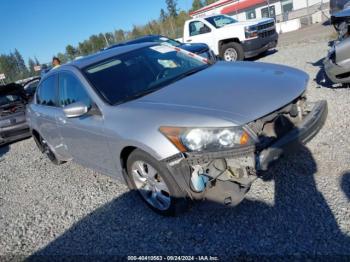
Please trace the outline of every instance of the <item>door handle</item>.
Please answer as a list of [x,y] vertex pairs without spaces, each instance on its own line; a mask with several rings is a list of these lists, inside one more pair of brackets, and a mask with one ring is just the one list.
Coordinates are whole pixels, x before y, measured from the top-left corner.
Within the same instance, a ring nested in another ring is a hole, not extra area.
[[189,39],[185,42],[191,42],[192,40],[193,39]]

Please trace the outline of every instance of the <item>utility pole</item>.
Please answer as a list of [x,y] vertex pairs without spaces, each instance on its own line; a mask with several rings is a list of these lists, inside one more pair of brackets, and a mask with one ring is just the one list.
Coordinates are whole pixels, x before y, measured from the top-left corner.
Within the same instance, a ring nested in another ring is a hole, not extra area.
[[107,39],[105,34],[103,33],[104,38],[106,42],[106,47],[110,46],[109,45],[109,43]]
[[309,0],[306,0],[307,10],[307,25],[310,25],[310,21],[309,6]]

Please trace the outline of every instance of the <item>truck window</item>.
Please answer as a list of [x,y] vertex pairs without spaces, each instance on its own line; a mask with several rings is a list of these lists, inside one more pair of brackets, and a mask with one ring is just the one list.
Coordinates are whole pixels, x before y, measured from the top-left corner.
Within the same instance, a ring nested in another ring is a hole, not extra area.
[[246,12],[246,19],[248,20],[252,19],[256,19],[256,13],[255,9],[251,9],[247,11]]
[[196,35],[203,34],[211,32],[211,29],[202,22],[200,21],[194,21],[189,24],[189,26],[190,36],[194,36]]
[[226,25],[235,23],[238,21],[231,17],[224,15],[215,15],[217,16],[213,16],[205,18],[208,22],[216,28],[220,28]]

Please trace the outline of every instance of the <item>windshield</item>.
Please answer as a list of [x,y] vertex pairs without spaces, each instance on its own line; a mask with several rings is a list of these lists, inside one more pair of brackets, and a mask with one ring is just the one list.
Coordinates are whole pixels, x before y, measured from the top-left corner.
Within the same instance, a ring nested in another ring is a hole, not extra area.
[[156,45],[139,49],[123,54],[86,68],[83,70],[86,77],[95,89],[108,103],[113,105],[122,103],[150,93],[184,77],[199,71],[209,66],[203,59],[192,57],[180,49],[175,50],[175,48],[163,45]]
[[0,95],[0,106],[4,106],[15,102],[21,101],[21,98],[15,95]]
[[181,43],[175,40],[171,39],[162,36],[158,38],[158,41],[161,43],[166,43],[176,47],[181,45]]
[[238,21],[228,16],[220,15],[216,15],[218,16],[214,16],[206,18],[205,19],[216,28],[220,28],[228,24],[232,24],[237,22]]

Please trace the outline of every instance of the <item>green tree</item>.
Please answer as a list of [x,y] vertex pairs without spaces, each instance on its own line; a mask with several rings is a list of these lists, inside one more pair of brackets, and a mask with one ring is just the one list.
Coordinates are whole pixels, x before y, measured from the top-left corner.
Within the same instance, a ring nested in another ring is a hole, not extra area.
[[160,10],[160,22],[163,23],[166,21],[167,17],[167,15],[163,8]]
[[219,0],[204,0],[204,5],[209,5]]
[[177,4],[177,0],[166,0],[166,3],[169,16],[174,17],[176,17],[178,15]]
[[132,30],[131,33],[132,38],[136,38],[142,36],[143,34],[143,32],[141,31],[143,31],[141,27],[134,25]]
[[31,58],[29,58],[28,61],[28,67],[30,76],[32,76],[36,75],[36,73],[34,69],[34,65],[35,67],[36,65],[35,61]]
[[35,63],[36,65],[40,65],[40,63],[38,59],[36,58],[38,57],[34,57]]
[[66,55],[69,60],[74,60],[78,55],[78,50],[71,45],[67,45],[66,48]]
[[23,57],[17,49],[16,48],[13,54],[11,54],[12,58],[15,62],[17,68],[16,73],[18,74],[18,78],[23,78],[27,77],[29,73],[24,61]]
[[58,53],[56,56],[61,62],[61,64],[67,63],[69,60],[69,59],[66,54],[62,53]]
[[115,38],[113,34],[113,33],[108,32],[106,33],[105,34],[105,38],[107,41],[109,45],[113,44],[117,41],[115,41]]
[[114,33],[116,42],[120,42],[125,41],[125,32],[123,30],[119,29],[120,30],[116,30]]
[[203,7],[204,6],[202,0],[193,0],[192,5],[192,7],[190,11],[195,11]]

